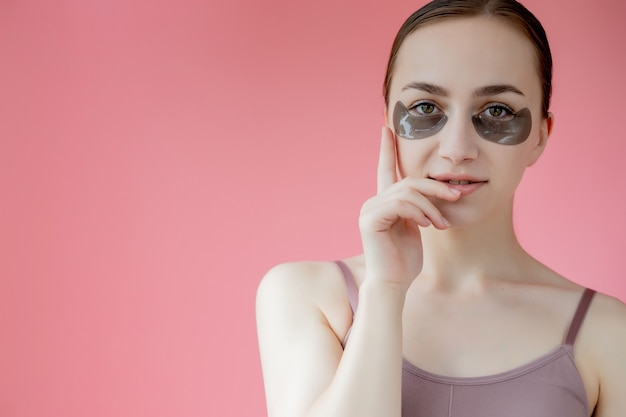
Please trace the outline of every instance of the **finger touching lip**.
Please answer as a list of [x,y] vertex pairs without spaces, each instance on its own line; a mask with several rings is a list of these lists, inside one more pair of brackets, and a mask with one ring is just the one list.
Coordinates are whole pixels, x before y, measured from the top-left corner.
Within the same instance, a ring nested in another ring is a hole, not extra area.
[[437,177],[429,177],[432,179],[445,184],[450,188],[460,191],[462,197],[470,194],[476,191],[481,188],[488,183],[488,181],[471,176],[441,176]]
[[471,182],[473,183],[461,184],[454,184],[450,183],[449,182],[448,187],[458,190],[461,194],[461,197],[468,195],[474,192],[483,187],[486,183],[487,182]]

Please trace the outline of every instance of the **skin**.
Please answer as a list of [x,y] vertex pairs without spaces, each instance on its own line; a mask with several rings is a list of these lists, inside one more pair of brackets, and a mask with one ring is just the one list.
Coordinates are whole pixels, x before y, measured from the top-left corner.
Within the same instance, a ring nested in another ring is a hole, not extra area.
[[[259,287],[257,297],[258,334],[269,416],[400,416],[401,358],[421,368],[441,375],[465,377],[487,375],[507,371],[548,353],[562,342],[583,289],[527,255],[517,241],[512,224],[513,196],[526,168],[537,161],[546,146],[554,117],[541,116],[541,92],[532,45],[523,35],[498,20],[482,18],[444,20],[426,25],[409,36],[400,50],[391,85],[389,103],[401,101],[407,106],[424,99],[449,117],[442,131],[422,140],[396,139],[388,116],[393,109],[386,109],[386,126],[382,128],[377,194],[363,204],[359,220],[364,253],[346,260],[359,285],[359,308],[353,320],[339,269],[333,263],[317,262],[282,264],[269,271]],[[626,306],[616,299],[598,293],[593,302],[575,344],[575,361],[583,380],[591,409],[597,417],[619,416],[626,407],[623,387],[626,382]],[[530,108],[533,125],[528,139],[519,145],[502,145],[480,138],[472,125],[471,116],[489,109],[495,102],[515,109]],[[476,97],[476,90],[489,85],[513,85],[521,94],[510,91]],[[478,186],[458,186],[442,181],[452,175],[469,176],[483,182]],[[418,82],[445,88],[447,96],[406,86]],[[340,342],[352,325],[351,337],[344,352]]]

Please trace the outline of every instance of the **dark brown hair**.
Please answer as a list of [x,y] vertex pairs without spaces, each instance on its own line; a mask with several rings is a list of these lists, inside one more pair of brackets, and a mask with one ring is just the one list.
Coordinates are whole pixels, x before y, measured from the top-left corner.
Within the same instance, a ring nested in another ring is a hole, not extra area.
[[552,88],[552,56],[545,31],[538,19],[520,3],[514,0],[433,0],[412,14],[403,24],[397,34],[392,47],[385,77],[383,89],[385,103],[388,107],[389,95],[389,90],[397,54],[406,37],[424,24],[440,19],[459,17],[474,17],[485,16],[497,18],[509,23],[520,30],[532,42],[538,59],[537,67],[542,89],[542,110],[545,118],[548,113]]

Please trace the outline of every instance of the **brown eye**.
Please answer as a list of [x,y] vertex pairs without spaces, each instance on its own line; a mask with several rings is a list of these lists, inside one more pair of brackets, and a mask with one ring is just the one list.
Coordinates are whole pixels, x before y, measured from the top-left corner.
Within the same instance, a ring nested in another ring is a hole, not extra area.
[[508,120],[515,116],[515,112],[511,109],[503,105],[492,105],[484,110],[482,113],[486,116],[493,119],[504,120]]
[[490,116],[495,117],[500,117],[503,112],[503,108],[493,107],[489,109]]
[[415,104],[409,109],[411,113],[417,115],[417,116],[426,115],[431,115],[437,112],[437,108],[435,104],[428,102],[419,102]]
[[430,104],[420,104],[418,107],[418,108],[421,112],[425,114],[429,114],[433,113],[435,109],[434,105]]

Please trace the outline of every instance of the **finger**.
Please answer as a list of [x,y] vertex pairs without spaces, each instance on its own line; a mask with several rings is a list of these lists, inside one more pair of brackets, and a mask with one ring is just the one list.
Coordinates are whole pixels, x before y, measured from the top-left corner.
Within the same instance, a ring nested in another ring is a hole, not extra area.
[[378,164],[377,179],[377,190],[378,194],[383,192],[396,182],[396,148],[394,135],[387,127],[383,126],[381,134],[381,144]]
[[395,186],[399,188],[408,187],[427,197],[432,197],[449,201],[455,201],[459,199],[461,195],[460,191],[441,182],[428,178],[423,178],[407,177],[401,181],[402,185]]
[[417,221],[422,226],[426,226],[432,223],[436,228],[441,229],[448,227],[449,223],[445,218],[437,206],[426,196],[410,188],[405,188],[401,189],[389,196],[390,202],[394,203],[409,204],[421,213],[421,215],[414,215],[412,216],[414,220],[418,217],[422,216],[428,219],[429,223],[427,224]]
[[376,233],[388,231],[399,221],[404,220],[410,220],[423,227],[430,226],[432,223],[421,208],[421,207],[408,200],[395,200],[389,201],[382,204],[368,205],[362,212],[359,221],[361,232],[372,232]]
[[425,210],[409,201],[396,201],[390,209],[389,217],[395,217],[399,220],[408,220],[412,221],[418,225],[424,227],[428,227],[433,223],[427,215]]
[[422,178],[406,177],[387,189],[384,195],[380,195],[373,201],[378,201],[381,205],[389,204],[386,202],[401,201],[409,202],[424,213],[436,228],[441,229],[447,228],[450,225],[448,221],[443,215],[433,200],[439,199],[453,202],[459,199],[461,195],[459,191],[438,181],[426,178]]

